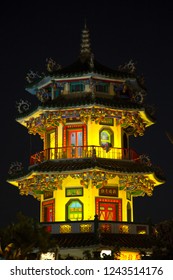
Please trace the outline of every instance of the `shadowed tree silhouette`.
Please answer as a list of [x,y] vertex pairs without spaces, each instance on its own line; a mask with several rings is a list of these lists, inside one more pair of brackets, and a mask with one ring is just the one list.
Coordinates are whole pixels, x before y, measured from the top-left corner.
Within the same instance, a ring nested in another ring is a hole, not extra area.
[[151,236],[153,244],[152,253],[148,258],[145,254],[146,253],[141,252],[142,258],[143,259],[162,260],[173,260],[173,219],[171,220],[166,220],[159,223],[154,227],[155,229],[155,234],[152,236]]
[[39,258],[40,254],[46,252],[50,249],[54,249],[56,245],[55,242],[51,237],[50,233],[45,230],[45,228],[40,226],[38,222],[34,221],[34,219],[24,216],[21,212],[17,216],[17,223],[11,224],[5,228],[0,230],[0,234],[1,242],[0,252],[1,256],[5,259],[34,259]]

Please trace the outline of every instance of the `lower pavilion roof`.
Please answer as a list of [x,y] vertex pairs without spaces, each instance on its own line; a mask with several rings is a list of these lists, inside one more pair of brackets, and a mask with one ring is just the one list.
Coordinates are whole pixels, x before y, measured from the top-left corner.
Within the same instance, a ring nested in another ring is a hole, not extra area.
[[60,171],[58,172],[71,171],[75,171],[89,169],[95,168],[102,169],[109,171],[113,171],[125,173],[147,173],[156,172],[155,168],[134,161],[126,160],[104,159],[106,158],[80,158],[79,159],[75,159],[53,160],[49,160],[37,165],[35,165],[29,168],[31,172],[31,170],[41,172],[53,172]]
[[130,191],[135,196],[142,196],[146,195],[151,196],[155,187],[165,182],[164,178],[160,170],[153,167],[142,164],[136,161],[128,160],[117,160],[101,158],[80,158],[78,159],[66,159],[45,161],[39,164],[31,166],[26,172],[20,170],[9,177],[7,181],[19,188],[21,195],[32,195],[39,200],[44,191],[50,190],[54,191],[58,188],[62,189],[63,185],[63,180],[68,176],[79,179],[81,185],[87,188],[90,182],[97,188],[100,188],[107,184],[107,180],[111,179],[118,176],[120,185],[119,186],[121,190]]
[[48,100],[26,111],[24,111],[17,116],[17,120],[19,121],[25,117],[31,116],[40,110],[41,112],[52,110],[60,110],[62,111],[67,109],[68,110],[73,110],[82,108],[83,109],[89,108],[93,106],[115,110],[138,111],[145,112],[147,118],[151,123],[155,122],[155,118],[150,109],[148,105],[138,103],[133,101],[128,98],[118,98],[114,96],[110,96],[106,95],[102,96],[98,96],[95,94],[94,98],[93,98],[91,93],[76,93],[78,94],[73,93],[73,94],[64,95],[60,95],[54,99]]
[[80,172],[95,169],[111,172],[130,174],[140,173],[143,174],[155,174],[156,178],[161,181],[162,184],[165,179],[161,170],[157,168],[152,166],[148,166],[138,161],[130,160],[120,160],[101,158],[76,158],[74,159],[49,160],[48,160],[41,163],[30,166],[27,171],[21,171],[11,175],[9,178],[9,181],[13,181],[13,179],[17,179],[28,176],[33,173],[60,173],[60,174],[64,173],[68,174],[68,172]]
[[66,233],[68,234],[59,234],[55,237],[57,241],[60,248],[64,248],[87,247],[97,245],[102,246],[113,247],[117,246],[122,248],[133,248],[144,249],[152,248],[152,247],[154,243],[153,237],[152,239],[150,235],[142,234],[118,234],[102,233],[100,237],[98,238],[95,233],[70,234]]

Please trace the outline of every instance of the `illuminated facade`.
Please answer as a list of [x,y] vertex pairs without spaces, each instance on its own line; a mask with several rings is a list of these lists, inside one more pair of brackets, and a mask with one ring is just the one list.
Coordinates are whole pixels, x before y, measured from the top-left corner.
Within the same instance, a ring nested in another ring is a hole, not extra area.
[[[17,173],[11,172],[16,166],[12,166],[8,182],[18,187],[21,195],[32,195],[40,201],[40,221],[46,225],[48,230],[59,237],[59,246],[68,250],[72,247],[80,248],[88,247],[83,244],[79,245],[79,241],[76,245],[64,244],[63,237],[69,234],[69,238],[74,238],[75,234],[80,235],[80,238],[84,238],[85,234],[107,234],[116,236],[123,235],[136,237],[140,233],[149,234],[148,225],[133,224],[133,198],[137,196],[152,195],[154,188],[164,182],[159,171],[152,166],[148,157],[144,155],[138,155],[129,145],[129,137],[143,136],[146,128],[154,123],[153,117],[144,103],[146,92],[142,78],[137,76],[135,66],[132,60],[127,64],[121,66],[116,70],[111,69],[99,63],[91,52],[89,32],[85,25],[82,35],[80,54],[76,62],[66,67],[62,67],[51,59],[47,59],[47,72],[41,75],[31,72],[27,76],[28,84],[26,90],[37,97],[39,101],[37,109],[31,111],[27,102],[21,101],[18,106],[20,114],[17,120],[21,125],[25,126],[30,134],[39,134],[43,142],[43,150],[31,156],[29,169],[24,172],[19,167]],[[104,249],[113,247],[113,240],[112,244],[104,245]],[[129,240],[129,246],[125,246],[128,253],[128,247],[132,248]]]

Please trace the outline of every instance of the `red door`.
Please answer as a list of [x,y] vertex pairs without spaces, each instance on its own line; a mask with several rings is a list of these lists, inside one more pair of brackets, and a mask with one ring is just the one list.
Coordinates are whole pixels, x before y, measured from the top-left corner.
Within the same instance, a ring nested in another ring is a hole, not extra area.
[[67,144],[69,148],[68,149],[68,157],[72,157],[77,158],[82,156],[83,137],[83,134],[82,129],[77,129],[79,130],[68,130],[68,135],[67,140],[68,138],[68,142]]
[[99,205],[99,219],[101,220],[112,221],[116,221],[116,217],[118,217],[118,213],[116,213],[118,208],[116,207],[116,203],[112,203],[100,202]]
[[53,220],[53,206],[52,205],[48,205],[44,207],[44,221],[47,222],[52,222]]

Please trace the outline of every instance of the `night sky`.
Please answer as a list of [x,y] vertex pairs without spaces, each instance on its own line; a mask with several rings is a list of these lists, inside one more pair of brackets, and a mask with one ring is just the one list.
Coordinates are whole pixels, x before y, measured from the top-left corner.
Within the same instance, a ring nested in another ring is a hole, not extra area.
[[78,1],[49,2],[44,5],[42,1],[39,7],[38,2],[32,5],[30,1],[24,6],[6,4],[1,11],[0,22],[0,57],[1,86],[0,93],[0,105],[1,129],[0,144],[1,150],[0,173],[0,226],[13,222],[17,212],[21,211],[25,214],[39,219],[39,202],[30,196],[20,196],[17,188],[7,183],[8,171],[12,162],[22,162],[25,169],[29,162],[29,155],[42,150],[42,143],[39,137],[29,135],[26,128],[14,121],[18,114],[16,104],[20,99],[29,100],[33,105],[35,101],[30,94],[25,91],[26,81],[26,74],[31,70],[40,73],[46,70],[46,59],[50,57],[63,66],[73,63],[77,58],[79,54],[81,38],[81,32],[84,26],[85,18],[90,32],[92,50],[96,59],[101,63],[115,69],[132,59],[136,64],[138,75],[144,75],[148,93],[145,102],[155,107],[157,120],[156,124],[146,129],[145,136],[132,139],[131,146],[140,154],[147,154],[150,158],[152,163],[161,167],[166,177],[166,183],[155,188],[153,196],[149,197],[136,198],[134,203],[135,221],[144,222],[149,218],[155,223],[173,218],[173,146],[166,136],[166,130],[173,134],[172,112],[173,102],[173,11],[171,1],[142,1],[115,1],[95,1],[81,1],[80,7]]

